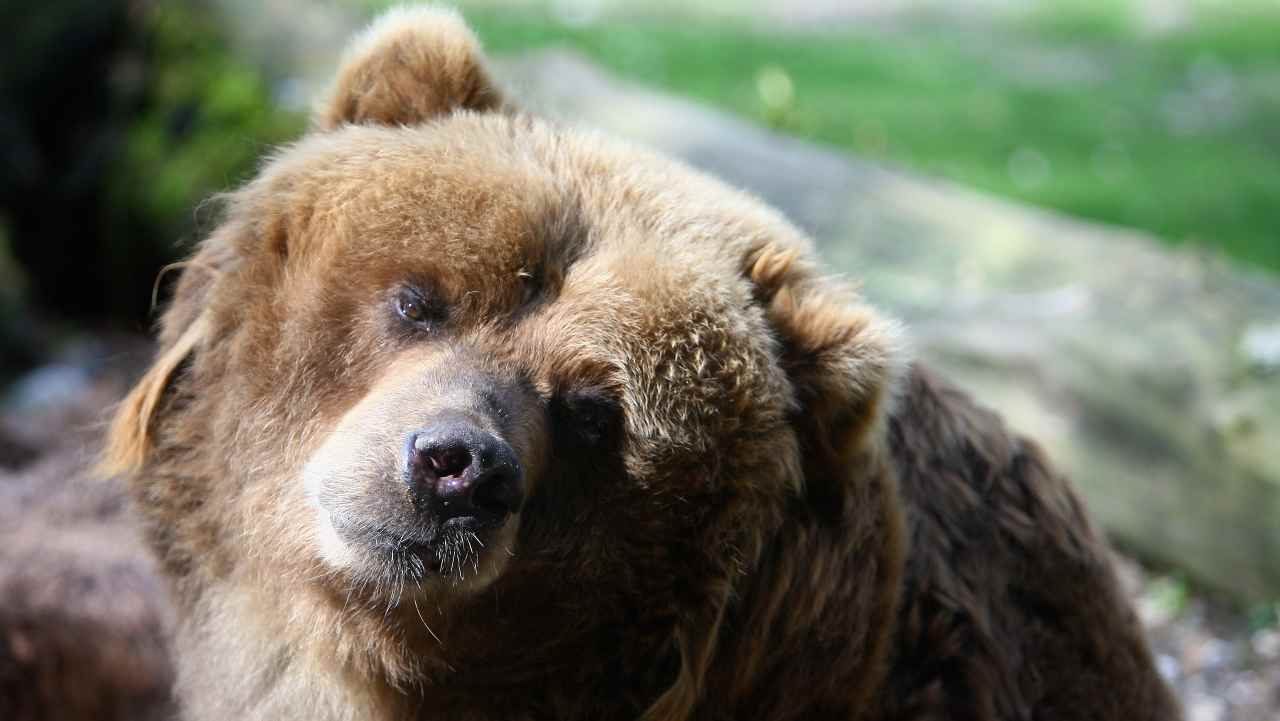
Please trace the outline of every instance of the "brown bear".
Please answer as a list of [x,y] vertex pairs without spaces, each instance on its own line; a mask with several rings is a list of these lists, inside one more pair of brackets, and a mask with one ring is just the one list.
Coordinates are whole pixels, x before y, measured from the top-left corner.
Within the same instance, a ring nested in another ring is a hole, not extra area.
[[158,360],[118,410],[109,441],[108,464],[127,476],[177,608],[178,693],[188,719],[1036,719],[1041,721],[1174,719],[1178,714],[1109,565],[1108,552],[1071,489],[1032,442],[1010,435],[995,417],[903,357],[894,325],[817,267],[810,241],[770,208],[666,157],[519,112],[491,82],[471,32],[447,10],[394,10],[353,43],[307,137],[273,155],[257,178],[229,196],[225,219],[186,266],[162,325]]

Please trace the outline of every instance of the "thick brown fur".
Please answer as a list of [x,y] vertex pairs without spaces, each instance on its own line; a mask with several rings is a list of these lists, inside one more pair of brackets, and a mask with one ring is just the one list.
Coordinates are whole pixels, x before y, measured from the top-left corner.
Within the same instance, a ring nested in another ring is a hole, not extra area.
[[910,539],[890,676],[882,691],[882,706],[873,719],[1171,719],[1180,715],[1168,689],[1156,677],[1140,624],[1128,605],[1110,562],[1110,554],[1068,482],[1051,468],[1037,444],[1009,433],[998,417],[932,374],[917,368],[912,372],[887,430]]
[[[808,240],[774,212],[694,171],[643,150],[512,111],[490,83],[470,32],[449,12],[404,9],[377,23],[351,50],[309,136],[271,158],[258,178],[229,197],[226,219],[186,268],[161,328],[159,360],[122,406],[111,431],[106,465],[127,475],[177,607],[178,690],[188,719],[800,719],[925,717],[1155,719],[1175,715],[1096,539],[1069,488],[1025,445],[959,396],[941,395],[900,357],[894,328],[841,284],[818,275]],[[519,454],[529,491],[523,507],[491,535],[431,549],[432,571],[408,540],[414,519],[396,460],[407,432],[453,411],[479,419]],[[432,311],[430,323],[397,316],[397,298],[412,289]]]

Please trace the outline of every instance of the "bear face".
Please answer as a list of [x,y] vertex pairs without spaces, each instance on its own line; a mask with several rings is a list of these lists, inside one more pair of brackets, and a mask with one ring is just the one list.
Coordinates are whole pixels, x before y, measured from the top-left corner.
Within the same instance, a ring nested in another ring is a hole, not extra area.
[[[670,214],[663,228],[617,212],[600,222],[583,207],[616,205],[624,193],[658,193],[637,183],[593,188],[591,198],[570,185],[587,160],[560,149],[561,158],[528,158],[553,132],[541,123],[463,115],[411,130],[344,128],[325,137],[319,151],[301,143],[248,190],[235,211],[253,231],[238,240],[247,285],[217,289],[235,301],[237,317],[210,322],[238,324],[244,305],[273,310],[238,329],[247,352],[231,355],[217,386],[246,384],[234,402],[237,423],[258,423],[246,436],[267,437],[272,426],[293,427],[300,440],[293,465],[276,462],[282,488],[302,489],[316,514],[317,546],[326,565],[391,590],[403,579],[416,585],[462,584],[490,577],[514,557],[565,544],[576,509],[593,506],[608,526],[645,532],[649,539],[615,539],[657,545],[704,525],[689,513],[659,513],[644,529],[603,519],[647,503],[691,503],[714,494],[759,494],[776,505],[798,477],[798,448],[787,420],[794,400],[767,323],[740,264],[698,234],[735,232],[710,218]],[[306,217],[286,230],[259,224],[257,218]],[[519,538],[525,501],[537,511],[537,523]],[[247,401],[262,417],[251,420],[239,411]],[[603,155],[598,144],[583,154],[596,161]],[[461,157],[462,170],[451,172],[448,157]],[[360,171],[334,179],[334,166]],[[253,451],[235,447],[230,452],[241,459]],[[288,517],[282,535],[299,525]]]
[[[898,366],[893,327],[813,269],[807,238],[755,201],[672,161],[623,144],[520,114],[489,83],[470,33],[449,12],[420,10],[392,12],[355,43],[308,137],[276,154],[253,182],[228,196],[225,220],[187,264],[163,323],[159,359],[116,414],[107,462],[128,476],[179,605],[179,691],[193,717],[397,717],[410,712],[512,718],[518,709],[572,706],[582,718],[622,712],[674,719],[691,714],[706,684],[751,686],[770,668],[749,659],[713,669],[714,652],[733,599],[752,598],[769,620],[804,587],[829,585],[821,570],[854,558],[864,562],[796,615],[854,629],[828,663],[849,667],[831,682],[844,703],[856,704],[873,688],[883,661],[901,553],[880,425]],[[781,623],[773,654],[826,635],[815,625]],[[814,566],[807,571],[764,553],[781,536]]]

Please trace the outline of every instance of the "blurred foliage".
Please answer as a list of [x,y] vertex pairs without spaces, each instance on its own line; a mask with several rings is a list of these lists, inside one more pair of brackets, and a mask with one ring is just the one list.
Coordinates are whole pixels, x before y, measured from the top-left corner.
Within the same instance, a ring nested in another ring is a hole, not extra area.
[[[944,21],[925,15],[886,23],[762,28],[740,8],[714,16],[690,11],[661,15],[653,7],[599,0],[565,15],[563,2],[467,7],[467,16],[492,52],[509,53],[547,45],[568,45],[625,75],[716,105],[782,130],[1022,200],[1100,220],[1147,229],[1174,243],[1196,243],[1280,271],[1280,8],[1258,0],[1214,4],[1173,29],[1153,33],[1135,20],[1136,1],[1037,2],[1034,9],[993,23]],[[0,335],[9,349],[19,346],[10,330],[32,307],[79,322],[105,320],[140,328],[147,322],[151,281],[160,265],[181,255],[214,213],[199,210],[203,200],[246,179],[264,152],[300,133],[304,120],[279,102],[295,68],[274,67],[271,52],[250,55],[235,45],[217,0],[53,0],[39,5],[0,0],[12,40],[0,49],[0,206]],[[371,10],[386,0],[349,0],[343,5]],[[293,41],[307,43],[305,27]]]
[[500,10],[479,6],[466,12],[489,50],[500,53],[551,45],[571,46],[624,75],[691,96],[797,134],[1024,201],[1107,222],[1146,229],[1175,244],[1194,243],[1273,270],[1280,270],[1280,6],[1248,1],[1204,7],[1189,23],[1157,32],[1140,25],[1133,2],[1084,1],[1037,3],[1034,11],[982,26],[920,18],[909,22],[763,30],[741,21],[693,17],[680,19],[602,14],[585,22],[566,23],[544,9]]
[[186,252],[181,246],[199,231],[193,211],[206,197],[245,180],[268,145],[294,136],[301,128],[301,118],[279,109],[271,92],[272,78],[234,51],[216,3],[113,0],[56,0],[38,5],[1,0],[0,10],[11,21],[10,43],[0,47],[0,277],[0,379],[41,360],[74,331],[115,325],[141,330],[149,322],[152,282],[161,266]]
[[1248,617],[1248,623],[1250,630],[1254,632],[1265,629],[1280,627],[1280,601],[1256,605],[1249,610]]
[[117,168],[112,207],[128,213],[137,213],[164,237],[175,239],[192,235],[195,208],[213,193],[233,187],[248,178],[260,157],[273,145],[295,137],[302,129],[302,118],[279,109],[272,96],[270,77],[230,49],[217,15],[210,6],[200,3],[158,3],[146,13],[143,27],[151,45],[152,74],[148,82],[147,103],[128,127],[120,163]]
[[151,287],[161,266],[187,253],[186,245],[203,230],[194,210],[209,196],[245,180],[266,149],[301,132],[302,118],[281,109],[273,94],[273,78],[235,50],[217,4],[211,1],[55,0],[39,5],[0,0],[4,16],[10,20],[9,44],[0,45],[0,285],[0,381],[43,361],[79,332],[114,327],[142,330],[150,321]]
[[1180,575],[1170,575],[1154,578],[1146,590],[1146,600],[1153,605],[1155,610],[1167,618],[1177,618],[1186,610],[1190,593],[1187,581]]
[[0,236],[0,260],[6,285],[0,301],[0,378],[39,359],[47,342],[36,317],[42,313],[100,315],[112,305],[108,293],[111,249],[107,247],[102,219],[102,200],[122,118],[137,99],[136,86],[114,70],[131,66],[138,52],[125,3],[87,0],[59,0],[38,4],[0,0],[0,16],[6,17],[6,43],[0,43]]
[[[19,326],[21,319],[21,299],[25,289],[25,281],[11,253],[9,233],[7,223],[0,216],[0,341],[9,344],[17,340],[14,333],[10,330]],[[12,372],[24,359],[22,355],[10,351],[0,353],[0,381],[8,373]]]

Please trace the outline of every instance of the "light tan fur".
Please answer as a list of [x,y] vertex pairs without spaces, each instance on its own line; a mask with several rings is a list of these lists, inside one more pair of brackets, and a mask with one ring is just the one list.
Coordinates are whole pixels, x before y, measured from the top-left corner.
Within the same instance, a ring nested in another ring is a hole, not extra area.
[[105,441],[104,460],[96,470],[103,475],[111,476],[124,474],[141,467],[151,443],[151,422],[163,394],[172,376],[204,336],[203,318],[198,318],[182,334],[179,339],[159,356],[145,375],[122,401],[115,413]]

